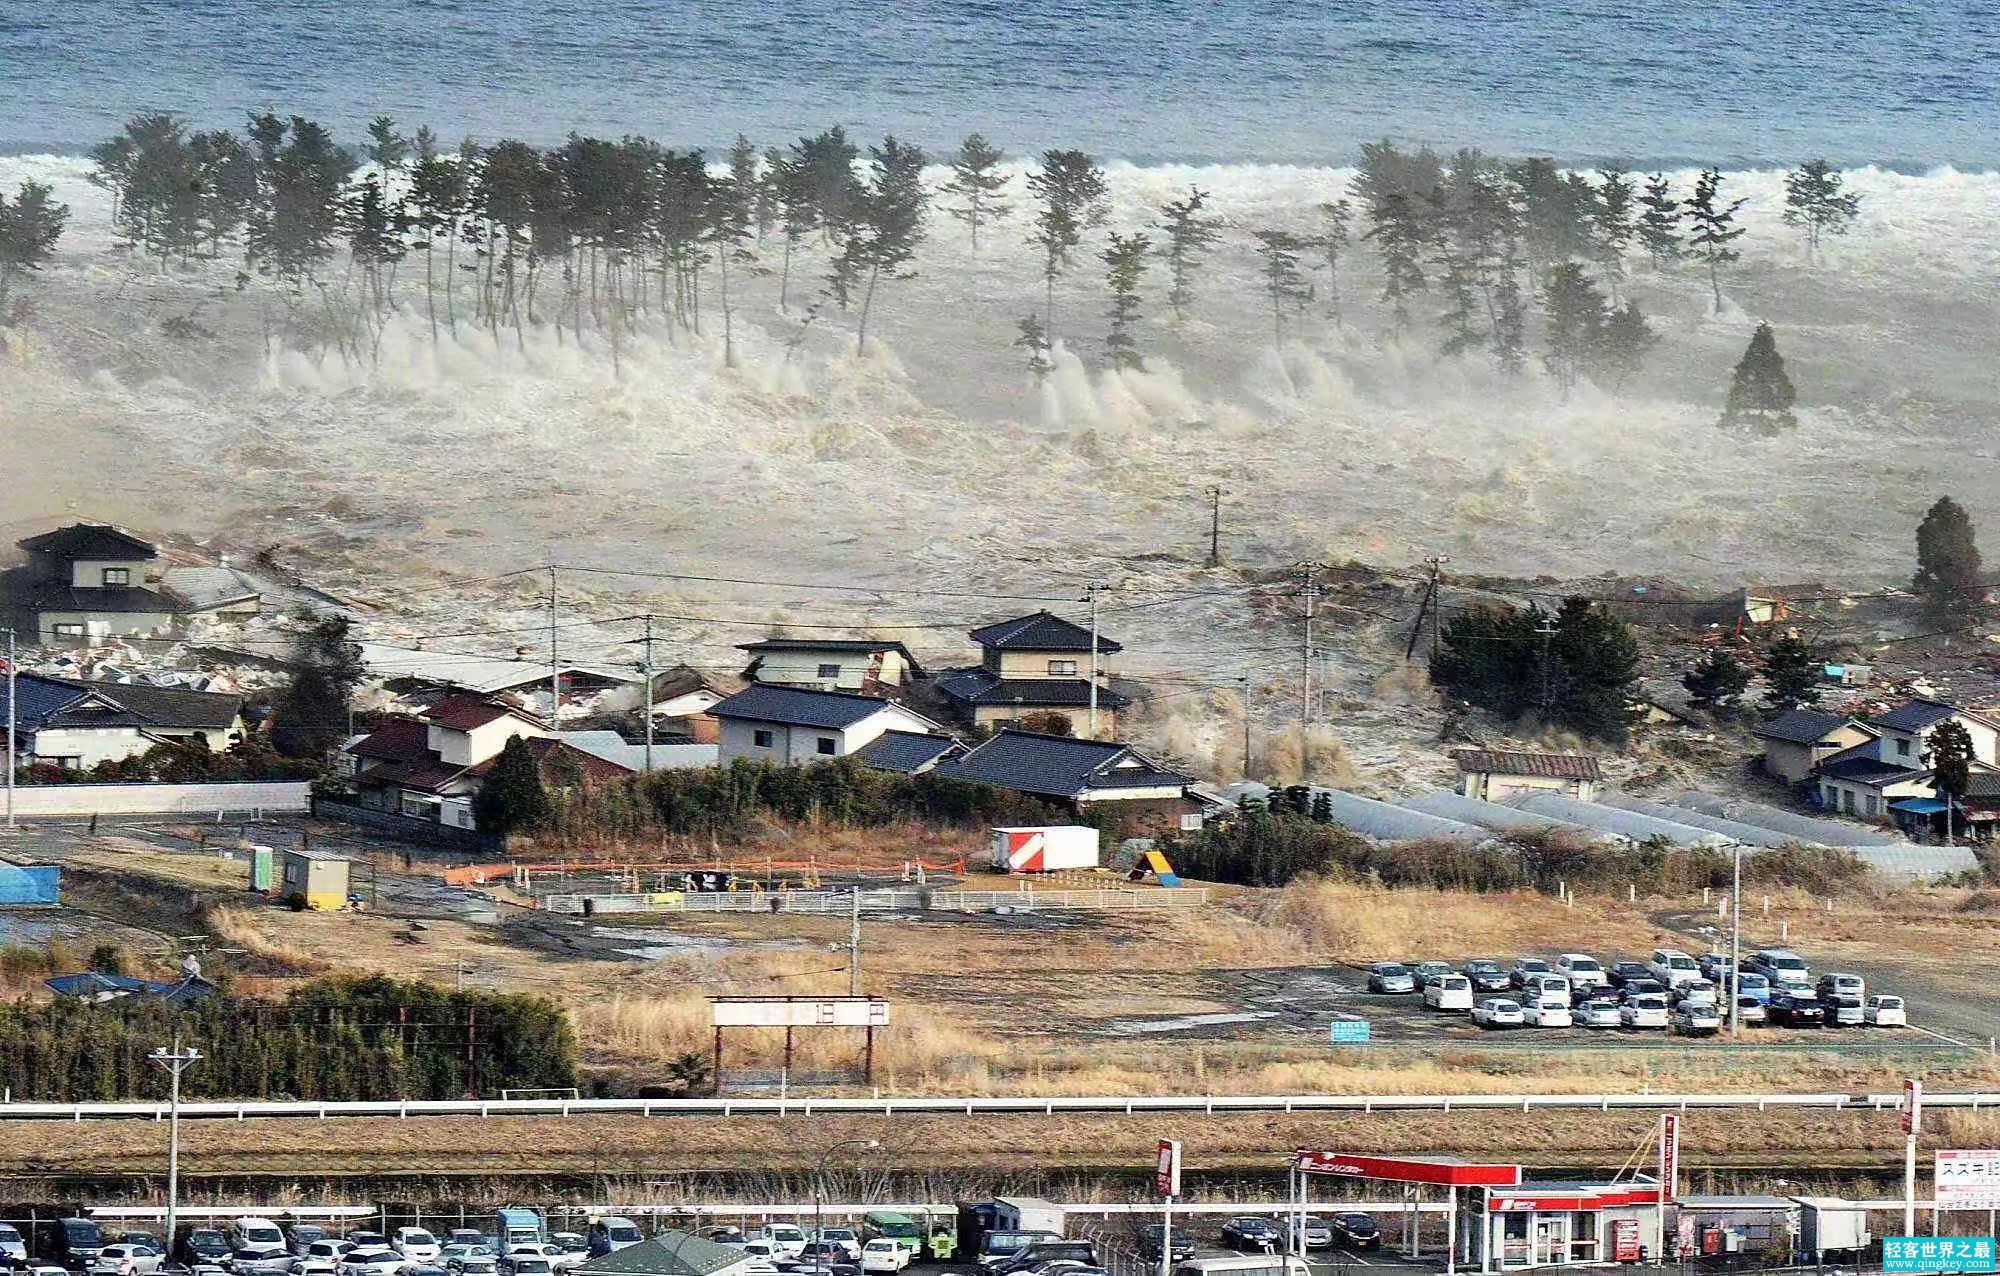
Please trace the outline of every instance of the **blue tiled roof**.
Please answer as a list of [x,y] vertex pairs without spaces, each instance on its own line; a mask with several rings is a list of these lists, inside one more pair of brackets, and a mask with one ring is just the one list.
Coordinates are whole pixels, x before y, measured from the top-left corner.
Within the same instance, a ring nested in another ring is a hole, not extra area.
[[990,784],[1017,792],[1071,799],[1091,790],[1188,784],[1188,777],[1160,768],[1128,746],[1116,742],[1094,741],[1006,729],[980,744],[963,757],[941,763],[933,773],[943,777]]
[[[1091,630],[1044,610],[1032,614],[987,625],[969,632],[972,639],[984,647],[1003,650],[1056,651],[1091,651]],[[1097,636],[1097,650],[1102,653],[1114,653],[1123,650],[1119,644],[1103,636],[1101,632]]]
[[961,747],[948,736],[899,731],[887,731],[854,754],[857,761],[870,767],[907,774],[914,774]]
[[708,711],[715,717],[769,722],[784,725],[837,729],[846,728],[891,704],[884,698],[764,684],[754,684],[716,704]]
[[[1087,707],[1090,701],[1088,678],[1003,678],[983,668],[973,667],[948,672],[937,679],[937,689],[949,699],[968,706],[1077,707]],[[1128,698],[1100,685],[1096,702],[1102,708],[1119,709],[1130,703]]]

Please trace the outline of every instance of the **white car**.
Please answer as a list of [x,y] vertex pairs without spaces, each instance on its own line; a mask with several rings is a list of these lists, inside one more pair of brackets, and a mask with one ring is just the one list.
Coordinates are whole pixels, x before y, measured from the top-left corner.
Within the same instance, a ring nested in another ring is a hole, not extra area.
[[1566,976],[1550,973],[1529,976],[1524,980],[1520,999],[1525,1005],[1543,999],[1553,1000],[1560,999],[1567,1005],[1572,999],[1570,983]]
[[[339,1270],[342,1276],[396,1276],[409,1261],[391,1247],[364,1247],[351,1250],[341,1260]],[[237,1263],[232,1264],[232,1270],[240,1269],[240,1257]]]
[[1870,1025],[1884,1027],[1908,1027],[1908,1022],[1905,1007],[1901,996],[1877,994],[1869,997],[1864,1004],[1864,1022]]
[[1716,985],[1704,978],[1683,983],[1672,990],[1672,996],[1677,1005],[1704,1005],[1713,1009],[1720,1002]]
[[24,1239],[18,1229],[11,1225],[0,1223],[0,1256],[4,1256],[25,1264],[28,1257]]
[[[288,1276],[293,1264],[298,1261],[288,1248],[280,1246],[239,1248],[230,1255],[227,1262],[230,1271],[238,1276]],[[375,1269],[376,1276],[384,1269]],[[399,1266],[401,1262],[400,1256],[396,1256]]]
[[1471,1012],[1472,1021],[1481,1027],[1490,1029],[1521,1026],[1525,1023],[1524,1009],[1520,1003],[1511,999],[1495,998],[1478,1004]]
[[131,1270],[143,1275],[151,1273],[160,1266],[165,1258],[159,1250],[146,1245],[118,1243],[106,1246],[90,1262],[87,1272],[109,1276],[125,1271],[129,1262]]
[[1670,989],[1702,978],[1699,966],[1693,957],[1680,950],[1662,948],[1653,951],[1648,968],[1654,978]]
[[555,1266],[549,1258],[539,1253],[527,1252],[513,1252],[501,1259],[497,1265],[504,1276],[554,1276]]
[[1741,994],[1738,999],[1737,1018],[1739,1024],[1746,1026],[1760,1026],[1768,1023],[1768,1011],[1764,1003],[1751,994]]
[[894,1239],[886,1236],[868,1240],[862,1249],[860,1264],[863,1273],[899,1273],[910,1263],[910,1254]]
[[1669,1010],[1666,995],[1654,993],[1644,993],[1629,999],[1621,1009],[1622,1026],[1629,1029],[1666,1029],[1669,1023]]
[[1684,1036],[1704,1036],[1713,1035],[1720,1030],[1721,1022],[1715,1007],[1698,1003],[1684,1003],[1671,1019],[1671,1032]]
[[1526,1023],[1541,1028],[1571,1027],[1573,1022],[1572,1011],[1566,996],[1552,996],[1545,991],[1542,996],[1526,1003],[1523,1014]]
[[771,1244],[775,1256],[796,1260],[803,1252],[807,1239],[803,1230],[797,1226],[789,1223],[768,1223],[760,1231],[759,1236]]
[[294,1262],[290,1268],[291,1276],[339,1276],[339,1264],[332,1260],[321,1258],[301,1257]]
[[1607,998],[1592,998],[1586,1000],[1573,1010],[1573,1021],[1578,1026],[1593,1029],[1615,1029],[1622,1026],[1619,1003]]
[[412,1263],[436,1264],[441,1256],[441,1246],[433,1234],[421,1227],[400,1227],[392,1235],[391,1246]]
[[862,1251],[861,1241],[855,1229],[843,1227],[829,1227],[818,1232],[815,1239],[840,1246],[851,1262],[858,1262]]
[[490,1247],[482,1242],[453,1241],[442,1246],[439,1255],[440,1264],[448,1267],[471,1258],[491,1258],[495,1257]]
[[1470,1011],[1473,1006],[1472,986],[1469,977],[1452,973],[1432,981],[1424,987],[1423,1000],[1428,1007],[1442,1011]]
[[1578,953],[1568,953],[1560,955],[1555,963],[1555,972],[1568,979],[1571,987],[1581,992],[1586,992],[1604,986],[1608,983],[1608,977],[1601,964],[1595,959],[1587,955]]

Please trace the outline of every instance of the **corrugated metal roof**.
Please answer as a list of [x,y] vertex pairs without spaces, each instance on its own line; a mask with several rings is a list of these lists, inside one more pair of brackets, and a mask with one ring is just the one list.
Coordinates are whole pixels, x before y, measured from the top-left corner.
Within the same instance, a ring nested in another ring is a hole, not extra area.
[[740,1268],[746,1268],[756,1260],[743,1250],[719,1244],[685,1231],[665,1230],[647,1240],[589,1260],[575,1270],[584,1273],[602,1273],[606,1276],[716,1276]]

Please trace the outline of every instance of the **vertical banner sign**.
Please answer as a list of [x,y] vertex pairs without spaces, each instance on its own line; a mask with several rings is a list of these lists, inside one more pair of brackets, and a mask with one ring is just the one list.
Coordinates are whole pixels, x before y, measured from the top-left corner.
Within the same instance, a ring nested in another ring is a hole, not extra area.
[[1176,1140],[1162,1139],[1158,1141],[1155,1181],[1155,1193],[1164,1197],[1178,1197],[1181,1193],[1181,1144]]
[[1676,1199],[1678,1194],[1679,1129],[1677,1112],[1670,1111],[1661,1113],[1658,1135],[1659,1145],[1658,1176],[1660,1199],[1663,1204]]
[[1921,1133],[1922,1084],[1919,1080],[1912,1078],[1905,1080],[1903,1088],[1903,1098],[1900,1108],[1900,1124],[1902,1133],[1906,1135],[1915,1135]]

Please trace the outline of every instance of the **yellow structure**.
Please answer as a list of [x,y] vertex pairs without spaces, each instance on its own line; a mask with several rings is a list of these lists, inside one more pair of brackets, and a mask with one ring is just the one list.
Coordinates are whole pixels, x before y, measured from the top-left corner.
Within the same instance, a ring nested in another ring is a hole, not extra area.
[[350,890],[350,862],[347,857],[325,850],[291,848],[284,851],[281,883],[283,896],[303,895],[309,908],[317,910],[337,910],[346,906]]

